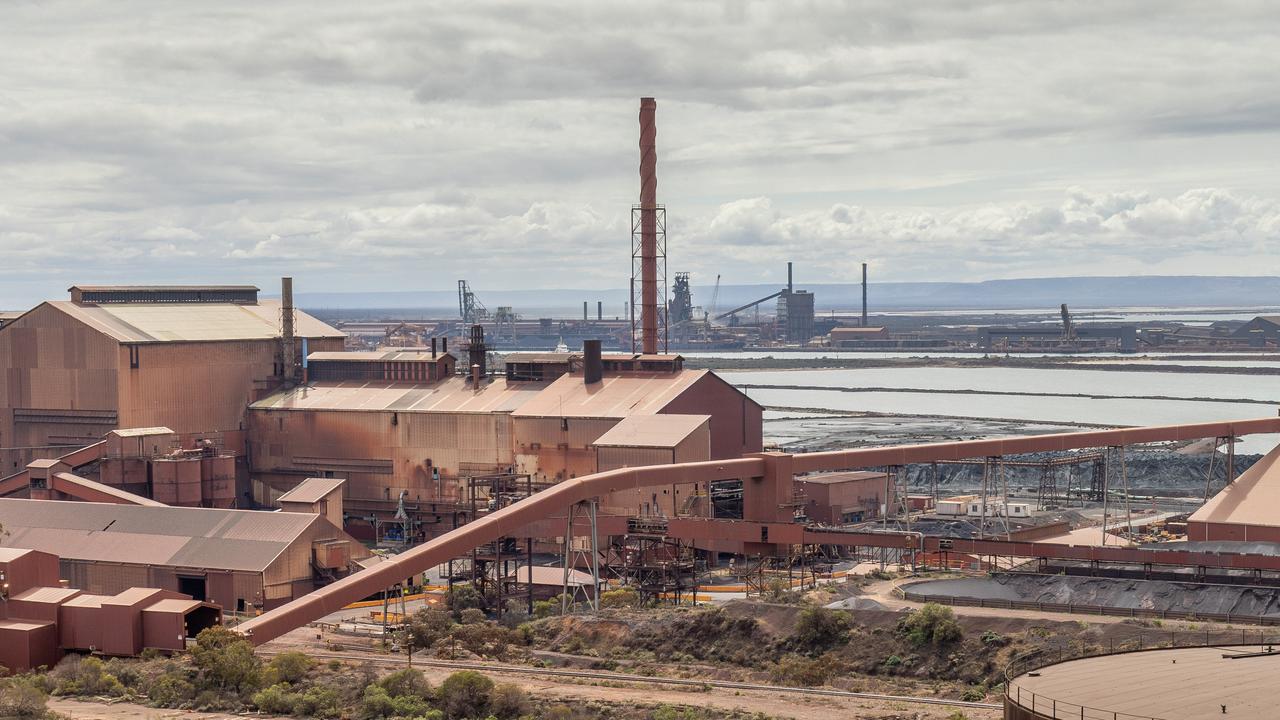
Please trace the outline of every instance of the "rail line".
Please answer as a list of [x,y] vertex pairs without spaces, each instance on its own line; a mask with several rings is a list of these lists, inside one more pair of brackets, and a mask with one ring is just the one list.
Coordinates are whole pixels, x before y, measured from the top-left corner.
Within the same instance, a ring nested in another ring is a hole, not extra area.
[[[713,687],[723,689],[789,693],[816,696],[840,697],[978,709],[1002,709],[1001,704],[944,699],[837,690],[833,689],[780,686],[709,679],[667,678],[593,670],[577,670],[445,660],[426,658],[413,660],[415,665],[448,669],[469,670],[502,674],[514,674],[623,682],[702,687]],[[345,660],[360,661],[389,667],[402,668],[407,666],[406,660],[355,654],[329,653],[308,653],[310,657],[325,660]],[[279,654],[287,650],[277,651],[259,648],[258,653],[267,656]]]

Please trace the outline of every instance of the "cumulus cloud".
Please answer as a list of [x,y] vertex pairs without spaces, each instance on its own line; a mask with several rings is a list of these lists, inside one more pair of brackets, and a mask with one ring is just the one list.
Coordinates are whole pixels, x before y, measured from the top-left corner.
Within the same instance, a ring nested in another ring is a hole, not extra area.
[[355,5],[230,0],[209,5],[28,2],[7,8],[0,49],[0,305],[26,305],[76,282],[225,281],[274,285],[273,275],[295,273],[300,286],[326,290],[440,289],[458,277],[510,287],[623,287],[629,270],[629,207],[637,195],[636,97],[659,97],[659,198],[668,205],[671,267],[735,283],[778,279],[784,259],[800,261],[813,281],[850,279],[863,259],[873,261],[880,279],[920,280],[1130,272],[1277,272],[1267,253],[1277,234],[1278,77],[1272,69],[1280,19],[1267,2],[1132,2],[1079,5],[1022,0],[778,4],[763,2],[608,4],[373,0]]

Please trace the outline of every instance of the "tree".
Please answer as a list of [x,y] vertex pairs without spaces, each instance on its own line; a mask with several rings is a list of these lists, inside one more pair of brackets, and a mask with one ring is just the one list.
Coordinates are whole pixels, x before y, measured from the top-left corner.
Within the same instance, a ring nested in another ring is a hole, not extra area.
[[847,612],[818,607],[810,607],[802,611],[798,619],[794,641],[796,648],[810,652],[817,652],[847,643],[853,621]]
[[270,676],[265,684],[272,684],[283,682],[295,685],[304,679],[314,665],[314,661],[304,653],[295,651],[281,653],[275,657],[268,663],[268,672]]
[[419,611],[412,615],[408,621],[405,633],[405,643],[416,649],[423,649],[432,647],[438,640],[448,635],[454,624],[452,616],[446,611],[427,608]]
[[201,631],[197,637],[197,645],[191,651],[192,662],[200,670],[200,678],[202,686],[242,692],[255,689],[261,685],[261,663],[253,651],[253,647],[243,635],[223,627],[215,626]]
[[446,596],[446,606],[457,616],[464,610],[471,608],[484,609],[485,600],[482,594],[473,586],[469,584],[460,584],[452,587]]
[[518,686],[508,683],[495,685],[489,694],[491,714],[501,720],[510,720],[529,714],[529,702],[527,694]]
[[47,708],[47,695],[28,678],[18,677],[19,678],[0,679],[0,717],[27,720],[38,720],[54,716]]
[[440,688],[440,701],[447,716],[456,720],[464,720],[470,718],[485,717],[488,713],[490,693],[494,686],[493,681],[480,673],[468,670],[454,673],[444,680]]
[[898,630],[917,646],[931,643],[938,647],[962,639],[963,630],[951,609],[936,603],[927,603],[918,610],[912,612],[900,620]]

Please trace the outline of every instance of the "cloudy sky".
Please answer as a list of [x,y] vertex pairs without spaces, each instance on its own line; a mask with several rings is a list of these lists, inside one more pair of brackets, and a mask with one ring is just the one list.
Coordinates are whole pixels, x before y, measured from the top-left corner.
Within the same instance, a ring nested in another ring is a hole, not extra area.
[[0,308],[62,295],[71,282],[254,282],[273,289],[280,274],[294,274],[301,291],[446,289],[461,276],[478,288],[623,288],[629,271],[629,207],[638,195],[637,107],[640,95],[658,97],[659,197],[668,206],[671,270],[692,270],[696,282],[773,282],[794,258],[800,280],[849,281],[865,259],[879,280],[959,280],[1077,274],[1280,274],[1280,117],[1280,14],[1267,2],[981,2],[552,2],[175,2],[10,0],[0,23]]

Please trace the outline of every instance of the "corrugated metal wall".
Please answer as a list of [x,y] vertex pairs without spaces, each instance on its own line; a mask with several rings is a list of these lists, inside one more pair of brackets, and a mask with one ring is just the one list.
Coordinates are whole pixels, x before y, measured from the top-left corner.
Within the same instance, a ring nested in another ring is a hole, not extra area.
[[[65,443],[73,443],[87,438],[98,439],[115,425],[113,414],[117,412],[117,344],[111,339],[81,324],[51,306],[41,305],[0,331],[0,447],[28,447],[50,445],[50,439]],[[0,476],[10,474],[36,457],[52,457],[66,451],[0,452]],[[61,417],[54,413],[39,421],[14,422],[15,409],[72,411]]]
[[282,490],[308,475],[319,475],[326,471],[348,479],[346,497],[370,499],[395,499],[403,489],[413,497],[437,497],[443,487],[448,495],[461,466],[489,469],[487,473],[512,466],[515,460],[511,448],[511,417],[504,413],[411,413],[387,411],[356,412],[315,410],[307,411],[251,410],[247,421],[253,441],[251,461],[257,478]]

